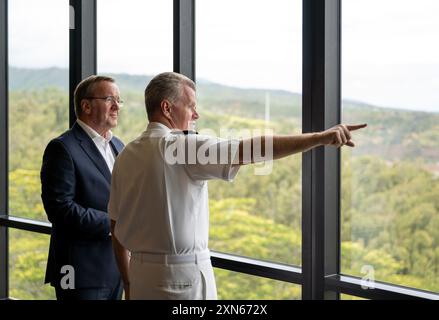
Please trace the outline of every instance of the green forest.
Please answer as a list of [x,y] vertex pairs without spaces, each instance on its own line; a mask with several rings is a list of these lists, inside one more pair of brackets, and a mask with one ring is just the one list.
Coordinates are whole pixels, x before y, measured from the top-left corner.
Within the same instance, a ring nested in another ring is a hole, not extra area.
[[[342,149],[341,231],[342,247],[342,273],[362,277],[362,266],[372,266],[377,280],[439,292],[439,114],[382,108],[345,100],[343,107],[343,123],[369,123],[368,129],[354,134],[355,148]],[[301,266],[301,156],[297,155],[273,163],[273,173],[263,176],[255,175],[254,166],[243,166],[232,183],[218,181],[209,182],[210,208],[210,246],[212,250],[246,256],[253,258]],[[49,80],[41,80],[46,71],[15,70],[11,72],[9,154],[9,209],[11,215],[47,221],[40,197],[41,189],[39,177],[42,154],[49,140],[68,129],[68,92],[60,74],[63,70],[54,70]],[[258,129],[271,128],[275,134],[299,134],[301,130],[301,96],[287,92],[232,88],[200,80],[197,85],[198,109],[201,117],[196,126],[199,131],[208,128],[220,134],[220,129]],[[53,288],[43,284],[49,236],[18,230],[10,229],[10,296],[20,299],[54,299]],[[215,269],[219,299],[300,299],[301,291],[300,286],[223,270]],[[119,126],[113,131],[126,143],[141,133],[147,124],[143,101],[143,90],[150,77],[113,75],[119,83],[125,106],[121,111]],[[267,93],[270,97],[270,122],[264,120]]]

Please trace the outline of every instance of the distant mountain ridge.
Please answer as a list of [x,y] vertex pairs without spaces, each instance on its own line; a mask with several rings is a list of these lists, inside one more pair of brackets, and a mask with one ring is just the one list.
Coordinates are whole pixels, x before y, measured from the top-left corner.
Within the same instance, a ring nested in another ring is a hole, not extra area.
[[[350,124],[359,123],[368,123],[368,129],[355,134],[357,143],[362,146],[357,152],[363,154],[378,155],[387,160],[392,161],[400,159],[408,159],[413,160],[420,158],[427,160],[430,165],[437,164],[439,157],[439,113],[435,113],[378,107],[359,102],[343,101],[343,122]],[[200,78],[197,82],[197,97],[200,110],[210,114],[215,119],[222,116],[233,115],[240,121],[265,120],[267,109],[267,93],[269,97],[268,109],[271,121],[276,125],[289,121],[289,126],[298,128],[301,126],[302,118],[301,94],[278,90],[238,88],[215,83]],[[67,69],[55,68],[37,69],[9,68],[9,86],[12,92],[19,90],[43,90],[48,87],[56,87],[66,91],[68,87],[69,74]],[[147,83],[151,80],[151,76],[145,75],[113,74],[106,74],[115,77],[123,96],[130,104],[131,110],[134,110],[134,103],[143,113],[143,92]]]
[[[55,67],[38,69],[30,68],[23,68],[11,67],[9,70],[9,86],[10,90],[31,90],[40,89],[48,87],[57,87],[63,90],[69,90],[69,73],[68,69]],[[248,97],[256,93],[269,93],[276,96],[283,97],[290,97],[296,100],[302,95],[283,90],[264,89],[242,88],[234,87],[216,83],[205,79],[197,79],[197,85],[203,87],[203,91],[207,92],[224,93],[239,93],[240,96],[244,95]],[[148,75],[134,75],[123,73],[102,73],[115,78],[121,90],[135,91],[143,93],[147,83],[151,80],[152,76]],[[368,106],[359,102],[353,102],[346,101],[350,104],[361,106]]]
[[[57,87],[64,90],[69,90],[69,71],[66,69],[55,67],[40,69],[18,68],[12,66],[9,70],[9,86],[10,90],[18,90],[41,89],[47,87]],[[145,86],[150,80],[152,76],[146,76],[122,74],[115,74],[108,73],[104,74],[118,79],[118,83],[121,88],[136,90],[144,90]]]
[[[69,74],[68,69],[55,67],[39,69],[29,68],[23,68],[11,67],[9,70],[9,86],[10,90],[18,90],[39,89],[50,86],[68,90],[69,82]],[[118,84],[121,89],[135,90],[136,91],[140,90],[143,92],[148,82],[152,79],[152,75],[135,75],[123,73],[100,73],[113,77],[117,79]],[[270,92],[281,95],[299,95],[283,90],[263,89],[241,88],[224,85],[203,79],[198,79],[196,84],[206,87],[211,87],[216,89],[247,91],[251,92],[257,91]]]
[[47,87],[58,87],[65,90],[68,90],[69,82],[69,74],[67,69],[63,69],[55,67],[49,68],[39,69],[19,68],[13,67],[9,67],[9,90],[20,90],[39,89]]

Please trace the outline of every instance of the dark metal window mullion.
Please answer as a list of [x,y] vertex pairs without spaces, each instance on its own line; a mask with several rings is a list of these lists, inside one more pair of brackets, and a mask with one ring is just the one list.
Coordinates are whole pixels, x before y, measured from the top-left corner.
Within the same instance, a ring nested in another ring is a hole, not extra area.
[[174,36],[174,71],[182,74],[195,81],[195,5],[195,0],[174,0]]
[[[303,177],[302,181],[302,270],[303,278],[302,299],[339,299],[338,292],[325,290],[325,276],[339,273],[339,252],[340,248],[339,225],[339,191],[340,181],[339,150],[329,147],[319,147],[303,155],[302,172]],[[303,133],[321,131],[340,123],[340,17],[339,13],[340,5],[340,0],[303,0]]]
[[173,67],[174,71],[185,75],[196,82],[195,67],[195,0],[174,0],[173,5],[174,18],[173,19],[174,26],[173,31]]
[[69,42],[70,43],[69,54],[69,125],[72,126],[76,119],[73,100],[74,90],[81,80],[89,76],[97,73],[97,0],[70,0],[70,7],[73,12],[74,23],[70,23]]
[[[326,2],[325,15],[325,26],[326,30],[325,41],[325,77],[325,127],[328,128],[341,123],[341,13],[341,0],[332,0]],[[341,241],[340,237],[341,193],[341,149],[329,148],[328,153],[324,158],[325,176],[325,229],[324,248],[325,256],[324,277],[340,273],[340,263]],[[339,293],[335,291],[328,291],[325,286],[325,299],[340,299]]]

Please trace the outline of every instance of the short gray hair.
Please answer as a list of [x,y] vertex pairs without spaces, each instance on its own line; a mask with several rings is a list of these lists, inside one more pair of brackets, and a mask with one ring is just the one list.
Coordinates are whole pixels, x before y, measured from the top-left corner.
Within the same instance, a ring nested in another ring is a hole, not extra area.
[[180,98],[182,91],[184,85],[188,86],[195,91],[196,89],[195,84],[192,80],[185,76],[181,74],[173,72],[166,72],[159,74],[152,79],[147,86],[144,94],[146,111],[147,111],[149,121],[153,115],[160,109],[160,105],[163,100],[167,99],[174,103]]

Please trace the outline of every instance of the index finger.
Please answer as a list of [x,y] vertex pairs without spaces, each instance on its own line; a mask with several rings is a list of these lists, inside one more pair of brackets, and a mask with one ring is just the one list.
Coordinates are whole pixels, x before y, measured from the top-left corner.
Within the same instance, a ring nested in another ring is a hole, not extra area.
[[346,126],[348,130],[352,131],[360,129],[367,127],[367,124],[361,124],[357,125],[348,125]]

